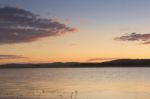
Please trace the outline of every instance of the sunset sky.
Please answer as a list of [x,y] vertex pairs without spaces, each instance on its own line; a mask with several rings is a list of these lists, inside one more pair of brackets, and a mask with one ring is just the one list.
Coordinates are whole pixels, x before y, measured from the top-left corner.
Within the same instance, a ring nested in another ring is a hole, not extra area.
[[55,62],[93,62],[116,59],[125,58],[150,58],[150,0],[0,0],[0,64],[7,63],[32,63]]

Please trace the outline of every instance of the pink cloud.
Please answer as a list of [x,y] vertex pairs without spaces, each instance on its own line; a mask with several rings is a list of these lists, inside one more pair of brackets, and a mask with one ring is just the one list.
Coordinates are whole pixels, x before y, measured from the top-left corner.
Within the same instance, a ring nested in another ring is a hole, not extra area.
[[100,61],[113,60],[117,58],[93,58],[86,60],[89,62]]

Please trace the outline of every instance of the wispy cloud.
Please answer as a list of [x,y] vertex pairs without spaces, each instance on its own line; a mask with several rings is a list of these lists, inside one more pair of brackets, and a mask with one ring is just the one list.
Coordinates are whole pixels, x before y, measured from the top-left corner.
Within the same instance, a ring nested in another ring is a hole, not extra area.
[[0,55],[0,60],[5,59],[20,59],[27,58],[29,57],[25,57],[21,55]]
[[117,58],[93,58],[86,60],[89,62],[102,61],[113,60]]
[[42,17],[29,11],[27,11],[23,9],[11,7],[2,7],[4,8],[0,8],[0,44],[8,44],[17,43],[30,42],[38,40],[41,38],[45,37],[52,36],[62,35],[68,32],[73,32],[77,29],[70,27],[55,20],[51,19],[42,18]]
[[119,37],[114,38],[114,40],[123,41],[138,41],[142,43],[143,44],[150,44],[150,33],[141,34],[135,33],[129,33],[131,34],[127,34]]
[[73,43],[71,43],[70,46],[77,46],[79,44]]

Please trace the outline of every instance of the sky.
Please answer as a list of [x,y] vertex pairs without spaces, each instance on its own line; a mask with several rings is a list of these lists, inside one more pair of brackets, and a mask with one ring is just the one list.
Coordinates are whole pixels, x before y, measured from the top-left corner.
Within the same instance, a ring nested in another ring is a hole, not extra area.
[[0,64],[11,63],[30,63],[65,62],[98,62],[107,60],[127,58],[131,58],[141,59],[150,58],[150,28],[149,30],[150,22],[150,0],[0,0]]

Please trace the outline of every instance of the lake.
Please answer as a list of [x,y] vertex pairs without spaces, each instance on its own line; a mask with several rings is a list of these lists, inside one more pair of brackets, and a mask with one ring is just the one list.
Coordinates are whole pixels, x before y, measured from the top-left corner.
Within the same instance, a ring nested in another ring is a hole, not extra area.
[[139,67],[141,68],[38,68],[30,69],[32,68],[20,69],[0,69],[0,99],[149,99],[150,95],[150,68],[145,68]]

